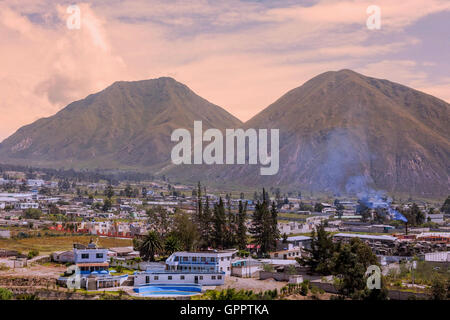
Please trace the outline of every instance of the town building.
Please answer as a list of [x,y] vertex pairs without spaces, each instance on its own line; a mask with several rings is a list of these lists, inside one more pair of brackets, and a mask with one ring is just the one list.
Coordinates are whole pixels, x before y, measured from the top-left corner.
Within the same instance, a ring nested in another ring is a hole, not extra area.
[[212,251],[188,252],[177,252],[171,255],[166,261],[165,270],[152,270],[150,268],[143,272],[137,272],[135,275],[135,286],[140,286],[154,284],[196,284],[216,286],[224,284],[225,276],[231,275],[231,263],[237,250],[225,250],[221,251],[211,250]]

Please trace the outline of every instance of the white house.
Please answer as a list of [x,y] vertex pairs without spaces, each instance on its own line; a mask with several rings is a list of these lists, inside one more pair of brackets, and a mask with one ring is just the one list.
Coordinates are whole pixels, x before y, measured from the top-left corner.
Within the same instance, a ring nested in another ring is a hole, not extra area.
[[45,183],[45,181],[40,179],[28,179],[27,181],[27,185],[31,187],[40,187],[44,185]]
[[24,210],[31,209],[37,209],[39,208],[39,204],[34,202],[19,202],[21,203],[16,203],[15,206],[16,209]]
[[230,273],[234,276],[241,277],[245,278],[246,277],[250,278],[256,276],[259,272],[259,271],[263,270],[263,265],[260,261],[251,259],[241,259],[243,260],[239,260],[232,263],[232,273]]
[[171,255],[166,261],[166,270],[154,270],[148,269],[144,272],[135,273],[135,286],[140,286],[154,284],[197,284],[215,286],[224,284],[225,276],[231,274],[231,262],[237,250],[226,250],[222,251],[211,251],[189,252],[177,252]]

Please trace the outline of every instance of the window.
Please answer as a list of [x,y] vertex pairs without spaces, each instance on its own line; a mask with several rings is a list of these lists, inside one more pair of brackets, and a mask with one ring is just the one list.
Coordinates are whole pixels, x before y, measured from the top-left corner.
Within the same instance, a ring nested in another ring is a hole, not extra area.
[[154,276],[154,280],[159,280],[159,277],[158,276]]
[[89,259],[89,255],[90,254],[85,253],[81,254],[81,259]]
[[103,257],[103,253],[97,253],[96,256],[97,259],[102,259]]
[[172,276],[168,276],[168,280],[172,280]]
[[180,277],[180,280],[184,280],[185,278],[184,274],[183,276],[182,274]]

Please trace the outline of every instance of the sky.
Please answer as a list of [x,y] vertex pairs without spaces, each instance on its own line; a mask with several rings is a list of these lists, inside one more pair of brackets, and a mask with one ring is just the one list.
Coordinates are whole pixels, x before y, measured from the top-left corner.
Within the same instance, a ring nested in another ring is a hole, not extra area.
[[[285,93],[320,73],[332,70],[351,69],[369,76],[391,80],[425,92],[450,102],[450,0],[413,0],[403,1],[381,0],[362,1],[308,0],[229,0],[225,1],[189,0],[176,1],[164,0],[102,0],[87,2],[48,0],[0,0],[0,141],[12,134],[19,128],[40,118],[51,116],[71,102],[101,90],[118,80],[132,81],[169,76],[185,84],[202,97],[222,107],[243,121],[250,119]],[[381,10],[379,29],[368,29],[366,22],[374,11],[367,12],[367,8],[375,3]],[[66,21],[73,22],[73,12],[66,9],[74,3],[79,7],[80,28],[69,28]]]

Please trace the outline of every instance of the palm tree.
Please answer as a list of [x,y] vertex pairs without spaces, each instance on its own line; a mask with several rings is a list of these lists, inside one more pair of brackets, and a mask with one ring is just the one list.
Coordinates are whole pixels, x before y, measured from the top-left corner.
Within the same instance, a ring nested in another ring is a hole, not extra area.
[[177,251],[180,251],[181,249],[181,244],[178,238],[175,235],[171,235],[166,238],[164,246],[165,252],[169,255]]
[[145,260],[155,261],[155,255],[163,250],[161,240],[158,234],[154,231],[150,231],[139,244],[139,248],[140,256]]

